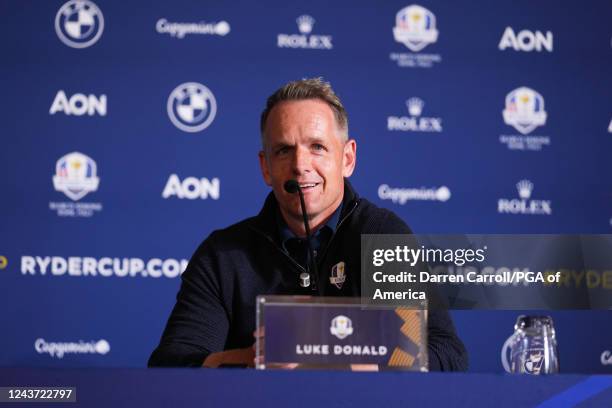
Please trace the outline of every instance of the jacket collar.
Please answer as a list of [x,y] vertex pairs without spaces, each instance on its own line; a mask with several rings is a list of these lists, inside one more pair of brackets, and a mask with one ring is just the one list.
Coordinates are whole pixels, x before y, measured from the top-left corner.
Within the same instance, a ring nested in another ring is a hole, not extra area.
[[[280,241],[276,219],[276,213],[278,210],[278,203],[272,191],[268,195],[262,208],[258,215],[253,218],[252,228],[271,239],[278,244]],[[339,223],[343,220],[354,207],[359,198],[349,181],[345,177],[344,182],[344,192],[343,199],[341,204],[342,208],[340,214]]]

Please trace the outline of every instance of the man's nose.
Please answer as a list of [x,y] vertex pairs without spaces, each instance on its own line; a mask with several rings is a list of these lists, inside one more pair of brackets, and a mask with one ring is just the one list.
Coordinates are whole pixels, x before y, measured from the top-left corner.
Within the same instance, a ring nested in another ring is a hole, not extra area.
[[293,163],[293,171],[295,175],[301,175],[307,173],[311,171],[311,161],[310,152],[306,149],[301,148],[297,147],[295,151]]

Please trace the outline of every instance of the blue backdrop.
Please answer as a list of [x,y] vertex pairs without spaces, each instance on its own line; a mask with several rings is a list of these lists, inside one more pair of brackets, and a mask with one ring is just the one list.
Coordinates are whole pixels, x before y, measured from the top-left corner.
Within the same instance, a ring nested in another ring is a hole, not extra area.
[[[194,249],[210,232],[257,213],[268,191],[260,176],[256,154],[260,145],[258,121],[267,96],[285,82],[303,77],[322,76],[331,82],[349,112],[350,134],[358,143],[358,163],[352,182],[360,194],[400,215],[418,233],[612,233],[612,173],[607,159],[612,148],[612,3],[603,0],[577,4],[568,0],[495,2],[403,1],[266,2],[180,0],[145,2],[12,0],[0,5],[0,83],[2,91],[0,169],[1,192],[0,279],[0,366],[143,366],[162,332],[180,282],[178,276]],[[609,311],[552,312],[557,330],[563,372],[612,372],[612,319]],[[502,371],[498,355],[518,313],[514,311],[454,312],[457,327],[470,352],[472,371]]]

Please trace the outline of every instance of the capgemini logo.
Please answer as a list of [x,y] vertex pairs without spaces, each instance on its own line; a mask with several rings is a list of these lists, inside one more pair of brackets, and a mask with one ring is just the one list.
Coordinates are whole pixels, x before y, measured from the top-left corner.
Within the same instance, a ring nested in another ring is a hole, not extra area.
[[103,339],[98,341],[95,345],[95,349],[98,354],[102,354],[103,355],[107,354],[110,350],[110,344],[105,340]]
[[409,201],[434,201],[447,202],[451,197],[451,190],[446,186],[442,186],[438,188],[428,188],[424,187],[418,188],[393,188],[386,184],[379,185],[378,195],[381,200],[390,200],[394,203],[402,205]]
[[51,357],[61,359],[67,354],[96,354],[105,355],[110,352],[110,345],[108,341],[104,339],[93,341],[85,342],[81,340],[77,342],[48,342],[42,338],[37,338],[33,346],[38,354],[49,354]]
[[156,31],[161,34],[168,34],[172,37],[179,39],[183,39],[188,35],[213,35],[224,36],[228,34],[231,30],[230,24],[226,21],[212,22],[207,23],[202,21],[196,23],[190,22],[172,22],[165,18],[160,18],[156,24]]

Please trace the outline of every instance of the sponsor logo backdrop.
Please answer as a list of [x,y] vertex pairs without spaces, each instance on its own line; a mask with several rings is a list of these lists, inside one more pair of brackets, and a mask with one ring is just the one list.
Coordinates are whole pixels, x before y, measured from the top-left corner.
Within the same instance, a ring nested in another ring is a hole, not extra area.
[[[301,77],[323,76],[331,82],[349,111],[351,135],[358,141],[359,164],[352,181],[361,195],[398,213],[417,233],[612,233],[612,176],[608,159],[612,146],[612,51],[609,19],[612,3],[600,1],[578,8],[572,1],[462,2],[435,1],[374,3],[369,1],[290,3],[275,1],[247,3],[183,0],[142,4],[105,1],[14,1],[4,2],[0,19],[0,81],[2,86],[0,170],[1,190],[0,281],[1,365],[62,366],[143,366],[160,336],[178,288],[180,272],[199,243],[211,232],[258,212],[268,190],[261,179],[256,155],[259,147],[258,119],[268,94],[284,82]],[[609,372],[612,331],[610,312],[554,312],[563,372]],[[502,371],[498,351],[511,333],[517,311],[453,312],[457,326],[470,351],[472,371]]]

